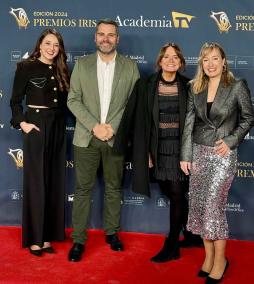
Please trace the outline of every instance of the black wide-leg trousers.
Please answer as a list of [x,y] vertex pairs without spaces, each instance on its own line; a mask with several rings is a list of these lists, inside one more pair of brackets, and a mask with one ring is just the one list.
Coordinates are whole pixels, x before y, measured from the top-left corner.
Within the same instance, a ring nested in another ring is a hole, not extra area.
[[23,200],[22,239],[22,244],[24,248],[33,245],[43,246],[43,242],[58,241],[63,240],[65,236],[65,178],[66,156],[66,144],[65,121],[63,111],[59,109],[29,108],[26,114],[26,118],[27,122],[32,123],[39,127],[40,131],[33,129],[29,134],[24,133],[24,143],[23,147],[24,155]]

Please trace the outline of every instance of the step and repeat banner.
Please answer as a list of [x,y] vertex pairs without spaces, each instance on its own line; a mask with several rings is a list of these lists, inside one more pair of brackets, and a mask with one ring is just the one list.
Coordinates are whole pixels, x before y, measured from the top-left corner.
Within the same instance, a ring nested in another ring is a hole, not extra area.
[[[81,56],[85,56],[95,51],[94,34],[97,21],[102,18],[112,18],[118,22],[120,31],[120,40],[118,51],[137,61],[141,75],[146,75],[154,72],[155,60],[160,47],[166,43],[173,42],[179,44],[183,51],[187,64],[185,74],[190,77],[194,75],[197,64],[199,50],[202,44],[207,41],[215,41],[221,44],[225,49],[232,72],[237,76],[246,78],[254,99],[254,5],[253,0],[234,1],[230,0],[218,1],[191,0],[187,1],[182,0],[172,1],[164,0],[154,1],[140,0],[118,1],[114,0],[102,1],[74,0],[50,1],[9,0],[0,2],[0,36],[1,40],[0,57],[0,225],[21,225],[23,153],[21,132],[11,128],[9,123],[11,115],[9,104],[12,88],[13,79],[17,63],[30,54],[39,35],[46,28],[56,28],[63,36],[67,53],[70,70],[72,70],[76,59]],[[254,228],[253,224],[254,208],[254,130],[251,130],[240,147],[239,154],[238,171],[229,195],[226,211],[228,216],[231,238],[238,239],[254,240]],[[122,208],[122,230],[149,233],[167,233],[168,227],[169,203],[159,191],[156,184],[152,184],[152,197],[150,198],[135,194],[131,191],[131,180],[132,164],[128,160],[125,165],[124,193]],[[73,199],[74,183],[74,168],[72,143],[75,121],[71,114],[67,113],[67,130],[68,144],[66,163],[67,172],[66,183],[66,226],[71,227],[71,211]],[[92,209],[90,228],[102,228],[103,188],[103,181],[99,174],[93,196]]]

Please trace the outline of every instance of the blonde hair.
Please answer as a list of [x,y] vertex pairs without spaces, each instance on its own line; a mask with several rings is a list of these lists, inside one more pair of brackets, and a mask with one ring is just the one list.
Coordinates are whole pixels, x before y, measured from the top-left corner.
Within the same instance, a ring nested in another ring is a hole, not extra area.
[[203,69],[203,60],[205,56],[210,53],[213,49],[217,49],[220,53],[222,59],[225,59],[222,76],[221,77],[221,81],[223,82],[224,86],[228,86],[229,85],[234,81],[234,77],[232,73],[232,72],[229,71],[229,67],[227,62],[226,55],[223,49],[218,43],[214,42],[210,43],[206,43],[202,46],[199,54],[198,65],[196,73],[192,81],[191,80],[192,88],[192,89],[195,95],[201,92],[206,88],[208,84],[209,78],[205,73]]

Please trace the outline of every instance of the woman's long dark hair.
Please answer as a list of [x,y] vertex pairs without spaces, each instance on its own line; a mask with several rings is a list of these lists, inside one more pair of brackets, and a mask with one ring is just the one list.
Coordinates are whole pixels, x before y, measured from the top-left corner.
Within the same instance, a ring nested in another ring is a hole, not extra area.
[[46,36],[50,34],[54,35],[58,39],[59,45],[59,52],[57,56],[53,59],[53,65],[56,73],[56,77],[58,81],[60,90],[63,91],[67,91],[69,90],[69,86],[70,78],[67,64],[66,62],[67,58],[64,46],[63,38],[62,38],[61,34],[54,29],[47,29],[43,31],[38,39],[34,49],[28,59],[33,60],[34,60],[40,57],[40,46],[43,40]]

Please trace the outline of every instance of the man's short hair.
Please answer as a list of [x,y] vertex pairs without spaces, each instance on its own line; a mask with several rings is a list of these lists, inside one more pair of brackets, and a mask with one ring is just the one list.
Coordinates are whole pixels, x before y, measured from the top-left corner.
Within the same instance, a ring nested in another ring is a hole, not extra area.
[[117,36],[119,33],[118,29],[119,27],[116,21],[113,20],[109,18],[104,18],[106,19],[101,19],[97,22],[96,29],[96,33],[100,24],[106,24],[115,26]]

